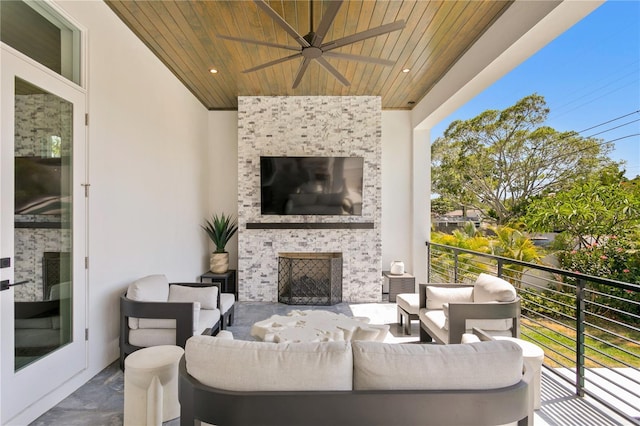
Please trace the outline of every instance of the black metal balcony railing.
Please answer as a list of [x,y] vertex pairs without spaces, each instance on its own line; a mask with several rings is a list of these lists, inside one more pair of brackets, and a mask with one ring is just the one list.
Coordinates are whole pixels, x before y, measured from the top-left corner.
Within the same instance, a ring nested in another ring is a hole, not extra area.
[[589,396],[608,407],[635,424],[640,423],[640,285],[633,284],[567,271],[544,265],[534,264],[449,246],[427,242],[427,272],[428,282],[473,282],[480,272],[491,273],[509,281],[515,286],[522,300],[521,327],[521,338],[533,342],[545,350],[544,366],[551,372],[572,385],[578,396]]

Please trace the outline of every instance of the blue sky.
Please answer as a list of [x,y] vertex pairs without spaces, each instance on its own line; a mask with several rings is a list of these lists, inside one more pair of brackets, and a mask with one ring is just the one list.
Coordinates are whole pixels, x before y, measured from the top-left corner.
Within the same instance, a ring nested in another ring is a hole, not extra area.
[[621,126],[617,129],[593,136],[607,141],[625,137],[614,142],[616,148],[610,155],[615,161],[626,160],[627,177],[632,178],[640,174],[640,124],[640,89],[640,0],[608,1],[511,72],[445,119],[432,129],[432,138],[440,137],[451,121],[469,119],[488,109],[504,109],[527,95],[534,93],[544,96],[550,111],[546,124],[560,131],[581,131],[628,114],[632,115],[597,128],[580,133],[585,137],[614,127]]

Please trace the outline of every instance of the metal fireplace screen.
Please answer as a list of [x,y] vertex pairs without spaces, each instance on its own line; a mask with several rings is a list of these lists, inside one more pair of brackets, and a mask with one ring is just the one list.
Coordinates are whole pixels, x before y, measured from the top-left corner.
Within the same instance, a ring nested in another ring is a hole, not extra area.
[[332,305],[342,302],[342,253],[279,253],[278,285],[278,302],[294,305]]

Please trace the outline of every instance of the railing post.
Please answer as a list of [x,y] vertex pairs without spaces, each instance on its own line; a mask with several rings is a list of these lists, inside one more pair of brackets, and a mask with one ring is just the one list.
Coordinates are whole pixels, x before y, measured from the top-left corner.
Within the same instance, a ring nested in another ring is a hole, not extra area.
[[581,397],[584,397],[585,371],[584,363],[585,361],[585,356],[584,352],[585,348],[585,303],[584,299],[585,295],[585,280],[578,278],[576,288],[576,394]]
[[497,275],[499,278],[503,278],[502,277],[503,264],[502,259],[497,259]]
[[427,246],[427,283],[430,283],[431,281],[431,274],[430,276],[431,268],[431,246],[428,241],[426,244]]
[[454,248],[454,281],[452,282],[457,283],[458,283],[458,250]]

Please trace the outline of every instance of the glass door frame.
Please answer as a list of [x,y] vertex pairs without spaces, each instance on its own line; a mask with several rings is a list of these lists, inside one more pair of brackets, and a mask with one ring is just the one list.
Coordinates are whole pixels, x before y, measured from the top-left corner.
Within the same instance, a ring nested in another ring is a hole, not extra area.
[[0,292],[0,336],[2,340],[0,351],[0,424],[15,422],[37,403],[87,368],[88,347],[86,338],[87,320],[87,292],[88,272],[84,261],[88,255],[87,232],[87,200],[84,187],[87,183],[87,128],[85,124],[86,100],[86,91],[2,43],[0,47],[0,84],[2,96],[0,100],[0,133],[1,137],[0,152],[0,195],[3,207],[0,217],[0,256],[13,258],[11,267],[0,269],[0,279],[14,281],[13,261],[14,255],[14,224],[13,201],[14,185],[15,81],[17,77],[43,89],[73,104],[73,179],[72,186],[73,208],[72,220],[73,262],[72,280],[73,286],[72,313],[73,317],[72,342],[50,353],[18,371],[14,371],[14,307],[13,288]]

